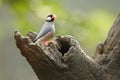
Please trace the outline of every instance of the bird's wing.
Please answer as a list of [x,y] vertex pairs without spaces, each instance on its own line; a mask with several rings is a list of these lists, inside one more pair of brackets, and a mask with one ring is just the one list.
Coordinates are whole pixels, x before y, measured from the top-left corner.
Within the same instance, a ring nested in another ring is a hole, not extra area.
[[51,39],[49,38],[52,38],[54,34],[55,33],[51,31],[47,33],[39,39],[42,41],[46,41]]
[[46,34],[51,31],[53,31],[52,28],[53,25],[48,24],[44,24],[41,29],[39,34],[38,34],[34,40],[34,42],[38,39],[45,35]]

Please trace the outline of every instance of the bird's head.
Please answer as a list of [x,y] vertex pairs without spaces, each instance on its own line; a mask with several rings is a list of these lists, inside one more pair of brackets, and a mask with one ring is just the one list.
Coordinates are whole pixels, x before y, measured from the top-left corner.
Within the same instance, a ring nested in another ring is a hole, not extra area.
[[49,16],[48,14],[46,21],[51,22],[55,20],[56,16],[57,15],[51,14]]

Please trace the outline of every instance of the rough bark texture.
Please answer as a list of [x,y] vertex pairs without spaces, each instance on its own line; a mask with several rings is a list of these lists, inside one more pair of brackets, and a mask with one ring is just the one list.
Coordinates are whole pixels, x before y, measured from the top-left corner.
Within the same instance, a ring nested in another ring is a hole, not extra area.
[[120,80],[120,15],[119,15],[113,25],[109,32],[108,36],[104,43],[98,45],[94,54],[93,58],[90,57],[86,55],[86,53],[80,48],[79,44],[76,39],[71,36],[67,36],[61,37],[63,36],[57,36],[53,43],[47,46],[41,43],[34,43],[32,42],[36,35],[36,33],[30,32],[28,33],[28,37],[24,37],[17,31],[16,30],[14,36],[15,38],[17,47],[20,49],[21,53],[26,59],[32,67],[37,76],[39,80]]

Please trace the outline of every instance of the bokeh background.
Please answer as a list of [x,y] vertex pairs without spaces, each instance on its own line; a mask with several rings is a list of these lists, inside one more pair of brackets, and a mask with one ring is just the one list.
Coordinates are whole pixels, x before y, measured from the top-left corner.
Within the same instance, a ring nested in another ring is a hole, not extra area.
[[30,31],[39,32],[39,30],[45,21],[46,16],[51,13],[53,13],[57,15],[57,19],[55,20],[56,30],[56,35],[60,34],[61,35],[71,35],[73,36],[79,41],[80,45],[85,52],[91,57],[93,53],[97,44],[104,41],[106,37],[109,30],[120,11],[120,0],[0,0],[0,80],[38,80],[31,67],[27,62],[25,58],[21,55],[19,50],[16,47],[13,35],[15,30],[19,30],[24,36]]

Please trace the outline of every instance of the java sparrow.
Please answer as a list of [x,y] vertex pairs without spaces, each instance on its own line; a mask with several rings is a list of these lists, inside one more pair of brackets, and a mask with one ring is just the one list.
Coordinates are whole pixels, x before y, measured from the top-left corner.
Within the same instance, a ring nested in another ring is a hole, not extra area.
[[54,21],[56,17],[54,14],[49,14],[51,15],[48,15],[45,22],[37,36],[35,38],[33,42],[35,42],[35,43],[39,41],[44,43],[51,39],[53,36],[55,32]]

